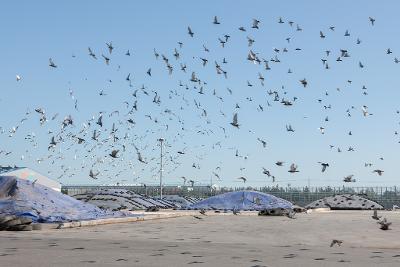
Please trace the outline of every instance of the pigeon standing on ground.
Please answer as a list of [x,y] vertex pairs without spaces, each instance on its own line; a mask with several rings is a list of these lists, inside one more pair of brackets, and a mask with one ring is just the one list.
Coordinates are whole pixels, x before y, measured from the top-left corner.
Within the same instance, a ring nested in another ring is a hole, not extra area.
[[330,245],[330,247],[333,247],[334,245],[341,246],[343,242],[342,240],[333,239]]
[[375,220],[381,220],[379,219],[383,216],[378,216],[378,213],[376,209],[375,211],[374,209],[373,214],[371,217]]
[[376,223],[380,224],[380,229],[383,230],[390,230],[389,227],[392,223],[387,221],[387,220],[388,219],[384,218]]

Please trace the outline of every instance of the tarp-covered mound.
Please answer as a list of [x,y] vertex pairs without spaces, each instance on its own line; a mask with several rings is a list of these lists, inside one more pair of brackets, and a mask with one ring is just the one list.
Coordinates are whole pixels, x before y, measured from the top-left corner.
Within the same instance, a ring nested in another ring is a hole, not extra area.
[[315,201],[306,206],[306,208],[329,208],[333,210],[335,209],[348,210],[362,210],[381,209],[384,207],[375,202],[367,199],[358,195],[352,194],[341,194],[343,195],[338,195],[326,197]]
[[177,207],[173,203],[166,200],[162,200],[155,198],[147,197],[133,192],[125,189],[99,189],[76,195],[72,196],[79,200],[95,205],[100,208],[104,209],[108,209],[116,211],[119,210],[142,210],[146,209],[150,207],[156,207],[164,209]]
[[211,197],[189,206],[188,209],[203,209],[226,210],[254,210],[258,211],[268,209],[276,209],[280,208],[285,209],[292,209],[292,203],[282,199],[269,194],[253,191],[239,191],[235,192],[231,192]]
[[177,208],[184,208],[189,206],[200,201],[202,199],[191,197],[186,196],[170,195],[165,195],[164,197],[163,195],[163,200],[166,200],[173,203]]
[[118,217],[126,216],[125,213],[105,211],[93,205],[84,203],[80,201],[56,191],[42,185],[33,183],[30,181],[21,179],[14,177],[0,176],[0,214],[31,217],[34,222],[60,222],[97,219],[99,218]]

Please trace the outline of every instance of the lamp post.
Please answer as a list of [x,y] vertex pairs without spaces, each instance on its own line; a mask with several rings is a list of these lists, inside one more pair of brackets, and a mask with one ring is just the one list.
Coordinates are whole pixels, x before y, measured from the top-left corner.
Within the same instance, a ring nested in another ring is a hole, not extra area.
[[163,138],[159,138],[158,140],[160,143],[160,199],[162,199],[162,183],[163,167],[163,142],[166,140]]

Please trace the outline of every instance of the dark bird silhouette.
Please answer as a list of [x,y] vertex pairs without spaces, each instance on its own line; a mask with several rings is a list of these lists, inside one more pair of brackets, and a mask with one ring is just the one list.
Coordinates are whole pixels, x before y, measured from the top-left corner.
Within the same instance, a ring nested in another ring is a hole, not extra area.
[[112,151],[109,155],[113,158],[118,158],[118,156],[119,150],[112,150]]
[[308,83],[306,79],[305,78],[301,80],[300,79],[300,83],[303,85],[304,89],[306,87]]
[[353,177],[355,175],[349,175],[345,177],[344,176],[343,181],[347,183],[348,182],[356,182],[355,178],[354,180]]
[[372,26],[374,26],[375,20],[374,18],[370,17],[369,16],[369,20]]
[[104,58],[106,65],[109,65],[110,59],[111,58],[106,57],[103,53],[102,56]]
[[373,173],[377,173],[379,176],[383,176],[382,175],[384,171],[379,169],[375,169],[374,171],[373,169]]
[[389,230],[389,226],[393,223],[387,221],[387,220],[388,219],[384,218],[376,223],[380,224],[380,229],[383,230]]
[[90,177],[94,179],[97,179],[97,177],[100,173],[101,172],[94,173],[93,170],[90,170],[89,174],[89,178]]
[[239,128],[238,119],[238,115],[236,112],[233,117],[233,120],[230,124],[235,127],[238,128]]
[[298,166],[293,163],[290,165],[290,168],[288,172],[293,173],[300,172],[296,169],[298,169]]
[[259,29],[259,26],[258,26],[260,22],[259,20],[255,19],[253,19],[253,21],[252,28]]
[[379,219],[383,216],[378,216],[378,213],[376,209],[375,211],[374,209],[373,214],[371,217],[375,220],[381,220]]
[[93,58],[97,60],[97,57],[96,56],[90,47],[88,47],[89,55]]
[[57,68],[57,65],[53,62],[52,58],[49,58],[49,66],[53,68]]
[[322,167],[322,170],[320,171],[325,172],[326,168],[330,166],[329,165],[328,163],[318,162]]
[[213,24],[219,25],[220,23],[218,20],[217,16],[214,16]]
[[242,177],[236,178],[243,181],[243,183],[246,183],[247,179],[245,177],[241,176]]
[[194,34],[190,27],[188,27],[188,33],[192,38],[194,35]]
[[333,239],[330,245],[330,247],[333,247],[334,245],[341,246],[343,242],[342,240]]
[[112,42],[110,42],[105,44],[107,45],[110,55],[111,54],[114,48],[112,44]]

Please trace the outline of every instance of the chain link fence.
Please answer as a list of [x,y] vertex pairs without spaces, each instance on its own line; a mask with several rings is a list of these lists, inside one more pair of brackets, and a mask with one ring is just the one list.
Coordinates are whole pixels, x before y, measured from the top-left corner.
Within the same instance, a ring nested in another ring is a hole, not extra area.
[[[303,187],[280,187],[276,186],[270,187],[232,187],[214,188],[210,186],[192,186],[194,187],[173,185],[163,186],[163,195],[170,195],[191,196],[195,197],[204,198],[228,192],[246,190],[252,190],[267,193],[289,201],[300,206],[304,206],[316,200],[329,196],[340,194],[357,194],[376,202],[389,210],[395,205],[400,206],[400,193],[396,186],[390,187]],[[132,185],[95,186],[87,185],[71,185],[62,187],[62,192],[71,196],[94,190],[103,189],[126,189],[141,194],[151,196],[158,196],[160,191],[159,186],[147,185],[148,186]]]

